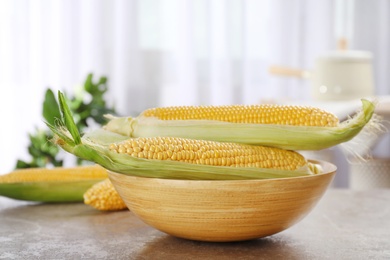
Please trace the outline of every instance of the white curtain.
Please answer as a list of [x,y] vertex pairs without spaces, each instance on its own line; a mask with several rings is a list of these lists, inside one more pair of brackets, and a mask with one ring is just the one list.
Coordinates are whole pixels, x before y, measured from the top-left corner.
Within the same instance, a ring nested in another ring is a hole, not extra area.
[[[147,107],[171,105],[253,103],[274,99],[309,99],[309,84],[305,80],[278,78],[267,73],[269,66],[275,64],[310,69],[316,56],[322,52],[336,47],[335,28],[335,13],[336,1],[322,0],[317,1],[299,0],[286,1],[277,0],[84,0],[2,0],[0,5],[0,108],[2,120],[0,134],[1,152],[0,174],[13,169],[17,158],[27,159],[28,133],[43,125],[41,111],[44,92],[49,87],[55,90],[65,90],[70,94],[82,83],[88,73],[93,72],[96,79],[100,76],[107,76],[109,80],[108,101],[123,115],[134,115]],[[390,4],[386,1],[357,0],[354,6],[355,33],[350,46],[374,52],[378,94],[389,94],[390,44]]]

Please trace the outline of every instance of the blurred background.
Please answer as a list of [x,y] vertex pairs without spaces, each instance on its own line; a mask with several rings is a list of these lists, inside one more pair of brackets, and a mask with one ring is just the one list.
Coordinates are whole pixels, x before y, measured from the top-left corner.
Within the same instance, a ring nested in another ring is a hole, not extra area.
[[0,173],[5,173],[13,169],[17,158],[27,158],[28,133],[43,125],[42,106],[46,89],[61,90],[72,94],[77,92],[88,74],[92,72],[96,80],[103,75],[108,78],[107,102],[121,115],[136,115],[145,108],[172,105],[191,105],[250,104],[264,102],[304,102],[311,101],[309,80],[297,77],[278,77],[269,72],[269,68],[275,64],[294,68],[313,69],[315,59],[324,52],[340,48],[363,50],[372,53],[373,74],[375,82],[374,95],[390,95],[390,2],[385,0],[319,0],[315,1],[303,0],[121,0],[33,0],[0,0],[0,74],[1,148]]

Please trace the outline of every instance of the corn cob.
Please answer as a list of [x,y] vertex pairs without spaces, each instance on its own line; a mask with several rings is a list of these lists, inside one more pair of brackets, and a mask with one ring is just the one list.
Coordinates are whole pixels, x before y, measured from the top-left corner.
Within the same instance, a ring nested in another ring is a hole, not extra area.
[[110,117],[109,123],[104,126],[105,129],[119,134],[134,137],[173,136],[187,138],[251,144],[271,146],[291,150],[318,150],[326,148],[348,141],[358,134],[370,120],[374,112],[375,105],[367,100],[362,100],[362,109],[353,119],[340,123],[338,118],[332,114],[318,108],[297,106],[266,105],[244,106],[205,106],[171,107],[148,109],[135,118],[129,117]]
[[209,141],[169,137],[153,137],[151,138],[140,138],[130,139],[123,142],[111,144],[109,147],[110,150],[120,154],[126,154],[133,157],[157,160],[169,160],[201,165],[240,167],[246,167],[267,168],[287,170],[296,170],[306,165],[306,161],[303,156],[296,152],[270,147],[256,146],[234,143],[221,143],[213,141]]
[[113,211],[127,209],[126,205],[117,192],[109,179],[105,180],[95,184],[89,189],[85,192],[84,196],[84,203],[93,207],[99,210],[106,211]]
[[[218,146],[223,146],[232,147],[240,144],[230,143],[221,143],[208,141],[214,144],[202,146],[210,149],[201,149],[197,153],[198,159],[194,161],[190,161],[185,159],[187,155],[183,147],[177,144],[172,146],[173,150],[170,159],[168,155],[171,151],[153,153],[142,151],[135,154],[134,152],[129,153],[121,147],[125,147],[127,142],[143,142],[142,138],[132,139],[108,145],[102,145],[96,140],[85,137],[81,138],[81,143],[75,145],[71,143],[66,143],[61,137],[64,133],[57,132],[57,142],[64,150],[84,159],[93,161],[112,171],[135,176],[159,178],[182,179],[224,180],[277,178],[302,176],[314,174],[305,159],[298,153],[294,151],[289,151],[277,148],[253,146],[241,144],[241,148],[233,150],[238,156],[228,153],[232,151],[228,148],[222,150],[218,150]],[[184,139],[188,143],[192,142],[198,144],[206,141],[200,140]],[[214,157],[206,158],[213,153],[214,150]],[[169,137],[165,137],[162,139],[169,139]],[[237,160],[238,163],[231,164]]]
[[140,117],[145,117],[154,118],[165,121],[174,120],[208,120],[235,123],[262,124],[292,125],[297,126],[327,126],[334,127],[338,125],[339,121],[336,116],[328,112],[318,108],[289,105],[283,105],[266,104],[262,105],[242,105],[220,106],[187,106],[154,108],[148,109],[141,113]]
[[49,202],[68,202],[83,201],[83,193],[94,184],[107,178],[107,171],[103,168],[97,165],[93,166],[86,166],[67,168],[63,168],[59,167],[50,169],[34,168],[17,170],[5,175],[0,176],[0,195],[19,200]]

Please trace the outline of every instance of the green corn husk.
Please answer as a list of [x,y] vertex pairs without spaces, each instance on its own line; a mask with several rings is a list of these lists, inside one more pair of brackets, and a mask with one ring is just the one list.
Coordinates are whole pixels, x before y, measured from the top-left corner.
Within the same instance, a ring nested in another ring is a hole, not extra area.
[[112,117],[108,124],[103,127],[107,130],[131,137],[177,136],[175,137],[209,140],[224,142],[233,142],[257,145],[270,146],[290,150],[319,150],[331,147],[350,140],[358,134],[370,120],[374,114],[375,104],[363,98],[362,103],[362,109],[353,118],[341,123],[336,127],[298,126],[262,124],[233,123],[205,120],[160,120],[155,118],[139,117],[134,118],[130,117]]
[[83,202],[83,194],[96,183],[103,180],[103,179],[99,180],[89,180],[73,182],[39,182],[17,183],[0,183],[0,196],[2,196],[14,199],[27,201],[46,202]]
[[63,115],[62,123],[55,126],[48,125],[56,136],[55,142],[65,150],[81,158],[92,161],[111,171],[136,176],[156,178],[182,179],[221,180],[257,179],[276,178],[303,176],[313,174],[309,165],[293,171],[289,170],[261,169],[262,168],[242,168],[218,166],[199,165],[167,160],[154,160],[131,157],[129,155],[112,152],[108,149],[109,143],[122,141],[128,137],[101,129],[87,134],[80,138],[80,135],[75,127],[66,104],[64,96],[59,91],[59,101]]
[[[107,174],[103,168],[95,166],[82,166],[84,167],[45,169],[35,168],[19,170],[0,176],[0,196],[6,197],[19,200],[41,202],[83,202],[83,196],[85,192],[95,184],[107,178]],[[95,176],[88,176],[82,173],[86,171],[94,171],[96,172]],[[74,175],[74,179],[70,176],[63,180],[61,180],[61,175],[62,173]],[[23,175],[29,175],[27,180],[22,180],[20,173]],[[58,175],[58,180],[55,180],[54,175]],[[48,174],[52,176],[52,178],[47,178]]]

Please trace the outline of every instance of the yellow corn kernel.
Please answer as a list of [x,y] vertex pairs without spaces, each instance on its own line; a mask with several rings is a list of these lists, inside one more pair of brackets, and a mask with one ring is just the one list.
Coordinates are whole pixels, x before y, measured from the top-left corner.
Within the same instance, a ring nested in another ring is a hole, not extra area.
[[93,207],[99,210],[106,211],[111,211],[122,210],[127,208],[124,202],[121,198],[117,192],[109,179],[100,182],[93,185],[90,189],[85,192],[84,197],[84,203]]
[[268,104],[266,105],[253,105],[209,106],[186,106],[168,107],[152,108],[146,110],[140,115],[144,117],[154,117],[161,120],[211,120],[228,122],[233,123],[270,124],[304,126],[328,126],[332,127],[337,126],[339,122],[338,118],[334,115],[318,108],[301,106]]
[[37,168],[19,169],[12,172],[8,174],[0,176],[0,183],[16,183],[39,182],[56,182],[77,181],[97,179],[102,179],[107,178],[108,175],[106,169],[98,165],[94,165],[92,166],[83,166],[67,168],[60,167],[52,168]]
[[[135,145],[142,152],[146,144],[154,144],[155,148],[154,151],[149,150],[145,159],[158,159],[167,158],[167,160],[180,161],[195,164],[218,166],[245,167],[272,168],[272,169],[295,170],[307,164],[304,157],[298,153],[293,151],[289,151],[277,148],[249,145],[234,143],[221,143],[213,141],[197,140],[173,137],[158,137],[158,143],[154,137],[150,138],[136,138],[127,140],[123,142],[110,145],[110,150],[121,154],[126,154],[126,149],[122,149],[122,147]],[[130,156],[139,158],[135,153],[130,154]],[[194,153],[194,147],[199,147],[198,151]],[[191,156],[182,156],[186,153],[191,153]],[[165,145],[170,143],[176,143],[176,145]]]

